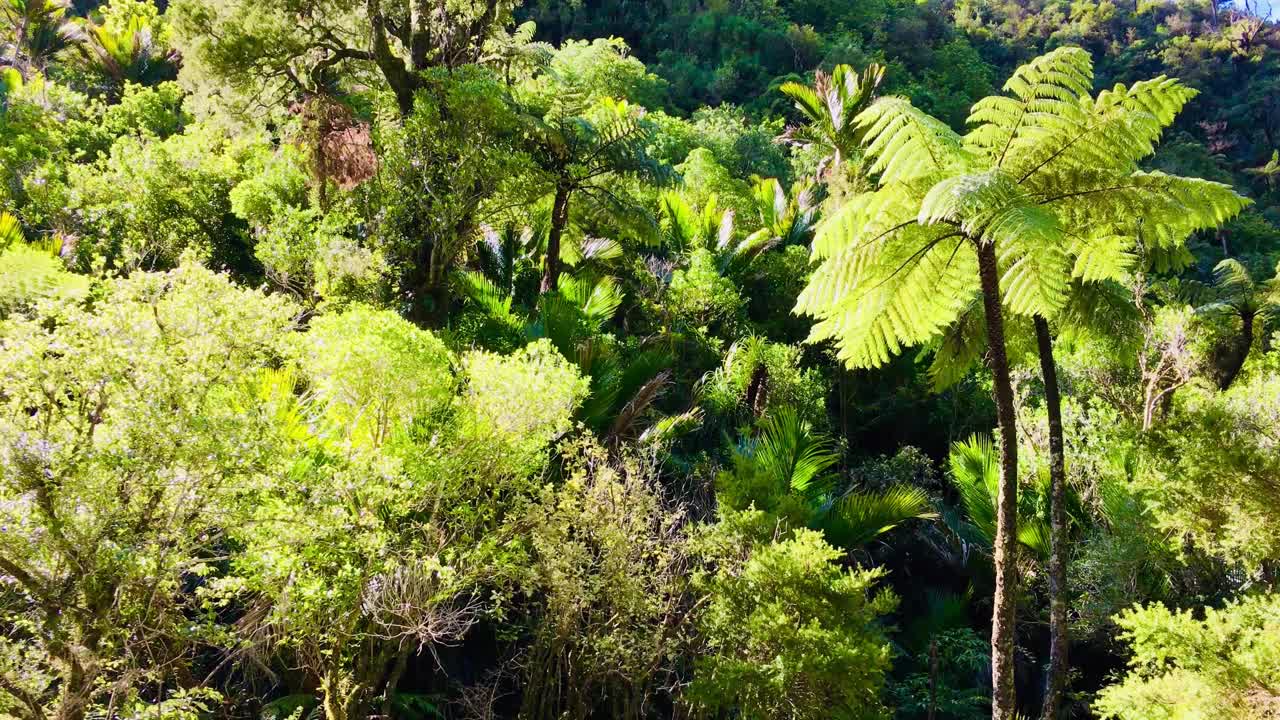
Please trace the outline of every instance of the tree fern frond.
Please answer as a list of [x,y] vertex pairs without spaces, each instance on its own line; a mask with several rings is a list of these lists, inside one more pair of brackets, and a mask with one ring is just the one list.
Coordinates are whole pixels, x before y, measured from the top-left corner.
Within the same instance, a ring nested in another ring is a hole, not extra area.
[[1066,271],[1069,263],[1063,246],[1063,233],[1054,214],[1036,205],[1014,178],[998,168],[984,172],[958,175],[939,181],[921,202],[918,220],[922,224],[947,223],[958,226],[964,235],[995,244],[1003,270],[1001,284],[1005,305],[1018,314],[1051,317],[1066,301]]
[[933,355],[928,371],[931,387],[934,392],[941,392],[958,382],[976,366],[985,353],[987,346],[985,316],[979,295],[975,292],[958,319],[945,329],[933,347]]
[[1145,244],[1155,247],[1170,247],[1181,245],[1192,232],[1221,225],[1249,205],[1251,201],[1238,194],[1228,185],[1200,179],[1168,175],[1160,172],[1136,172],[1121,175],[1081,169],[1077,174],[1080,180],[1039,199],[1039,204],[1055,213],[1066,226],[1115,229],[1122,234],[1139,235]]
[[1069,252],[1076,257],[1071,276],[1091,283],[1111,280],[1120,281],[1127,277],[1137,263],[1137,256],[1134,252],[1134,239],[1130,236],[1112,234],[1090,238],[1077,238],[1073,242]]
[[1213,272],[1216,285],[1226,293],[1243,295],[1253,293],[1255,289],[1255,283],[1250,272],[1239,260],[1232,258],[1226,258],[1215,266]]
[[870,162],[869,173],[879,175],[881,185],[934,175],[967,163],[967,155],[963,149],[961,138],[942,122],[913,106],[910,101],[899,97],[884,97],[873,103],[857,117],[859,128],[865,133],[864,150]]
[[1087,98],[1092,86],[1093,73],[1090,55],[1082,49],[1068,46],[1047,53],[1016,69],[1003,87],[1012,97],[993,96],[980,100],[973,106],[968,122],[974,128],[964,139],[964,146],[976,154],[985,156],[997,167],[1016,157],[1028,146],[1034,146],[1047,130],[1082,121],[1086,115],[1082,98]]
[[1083,333],[1091,333],[1101,337],[1113,338],[1122,342],[1132,342],[1139,338],[1138,329],[1139,316],[1133,295],[1127,287],[1115,281],[1087,282],[1076,279],[1069,294],[1070,299],[1057,318],[1061,337],[1076,337]]
[[877,367],[907,346],[927,342],[955,320],[976,284],[976,254],[971,243],[948,227],[911,225],[893,233],[885,244],[867,258],[856,257],[867,253],[856,247],[818,267],[797,300],[797,310],[818,318],[810,333],[810,342],[834,337],[837,341],[840,359],[853,367]]

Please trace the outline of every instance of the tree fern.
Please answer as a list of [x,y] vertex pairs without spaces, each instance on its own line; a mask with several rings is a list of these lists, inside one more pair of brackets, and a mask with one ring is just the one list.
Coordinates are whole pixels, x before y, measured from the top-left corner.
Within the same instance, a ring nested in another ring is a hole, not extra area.
[[962,137],[903,98],[880,98],[857,117],[876,188],[849,201],[819,228],[813,254],[821,262],[796,309],[817,318],[812,340],[836,339],[843,360],[855,367],[876,367],[905,347],[927,343],[956,321],[977,290],[973,254],[964,245],[989,242],[997,248],[1003,303],[1014,314],[1052,318],[1067,305],[1072,277],[1095,281],[1122,279],[1136,265],[1138,247],[1179,248],[1191,232],[1223,223],[1248,202],[1221,183],[1138,170],[1138,164],[1195,91],[1164,77],[1090,94],[1092,67],[1087,53],[1077,48],[1060,48],[1018,69],[1005,85],[1007,93],[976,102],[970,116],[971,131]]
[[1239,374],[1251,351],[1256,330],[1260,329],[1265,333],[1280,311],[1280,262],[1276,267],[1276,276],[1265,282],[1257,282],[1248,268],[1237,259],[1227,258],[1214,267],[1215,282],[1213,289],[1205,289],[1211,301],[1200,305],[1197,309],[1200,314],[1232,318],[1240,323],[1240,329],[1234,342],[1228,343],[1215,354],[1215,374],[1219,389],[1228,389]]

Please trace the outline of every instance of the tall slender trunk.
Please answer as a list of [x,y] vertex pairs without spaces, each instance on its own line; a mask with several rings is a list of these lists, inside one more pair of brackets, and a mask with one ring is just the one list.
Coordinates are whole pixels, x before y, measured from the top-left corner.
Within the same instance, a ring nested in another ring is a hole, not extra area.
[[549,229],[545,260],[544,271],[540,289],[543,293],[555,291],[558,286],[558,278],[561,272],[560,255],[561,239],[568,222],[570,189],[568,185],[560,183],[556,188],[551,217],[551,225]]
[[1050,648],[1046,687],[1041,716],[1041,720],[1056,720],[1065,689],[1068,666],[1068,641],[1066,581],[1067,532],[1065,506],[1065,461],[1061,401],[1049,325],[1043,317],[1036,315],[1034,321],[1048,417],[1050,464],[1050,552],[1048,573],[1050,592]]
[[988,347],[988,362],[993,375],[998,424],[1000,429],[1001,475],[997,505],[997,524],[994,544],[995,582],[991,644],[992,678],[993,689],[992,720],[1012,720],[1016,713],[1014,674],[1014,635],[1016,615],[1016,557],[1017,447],[1013,392],[1006,349],[995,246],[989,242],[977,241],[977,254],[986,320]]

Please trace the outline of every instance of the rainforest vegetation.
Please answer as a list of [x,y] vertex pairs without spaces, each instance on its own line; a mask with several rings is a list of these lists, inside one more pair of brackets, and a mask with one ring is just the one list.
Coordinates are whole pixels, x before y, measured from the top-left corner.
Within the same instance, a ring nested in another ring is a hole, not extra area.
[[0,720],[489,720],[1015,720],[1279,720],[1280,712],[1280,31],[1264,3],[1203,0],[0,0]]

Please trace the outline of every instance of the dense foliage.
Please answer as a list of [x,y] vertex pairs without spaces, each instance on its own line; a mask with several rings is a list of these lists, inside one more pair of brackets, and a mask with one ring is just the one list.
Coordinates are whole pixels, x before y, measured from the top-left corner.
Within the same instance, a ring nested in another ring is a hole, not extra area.
[[0,718],[14,720],[476,718],[547,720],[706,718],[1265,720],[1280,717],[1280,32],[1259,3],[1210,0],[733,0],[470,0],[295,3],[291,0],[0,0]]

